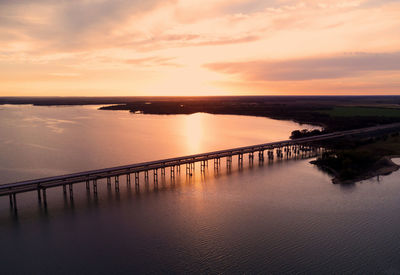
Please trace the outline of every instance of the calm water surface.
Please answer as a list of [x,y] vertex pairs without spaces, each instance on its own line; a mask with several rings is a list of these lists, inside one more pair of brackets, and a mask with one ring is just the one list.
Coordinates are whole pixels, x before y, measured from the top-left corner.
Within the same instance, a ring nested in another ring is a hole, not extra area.
[[[169,172],[154,185],[151,174],[148,184],[140,177],[140,189],[129,188],[121,176],[120,193],[100,182],[97,199],[86,192],[84,184],[74,186],[74,200],[64,199],[61,188],[48,189],[48,210],[39,207],[34,193],[18,195],[18,216],[10,212],[7,197],[0,198],[0,253],[1,273],[57,274],[86,273],[97,274],[130,273],[319,273],[400,274],[400,172],[348,186],[332,185],[328,176],[309,164],[309,159],[289,160],[260,164],[256,161],[251,166],[245,156],[244,168],[238,168],[236,158],[230,171],[222,161],[220,171],[214,171],[212,161],[204,175],[200,173],[198,164],[193,177],[187,178],[183,169],[180,175],[171,180]],[[197,114],[189,116],[160,116],[132,115],[128,113],[98,111],[91,107],[54,107],[0,106],[0,163],[1,183],[58,174],[253,144],[288,138],[292,130],[305,127],[293,123],[262,118]]]

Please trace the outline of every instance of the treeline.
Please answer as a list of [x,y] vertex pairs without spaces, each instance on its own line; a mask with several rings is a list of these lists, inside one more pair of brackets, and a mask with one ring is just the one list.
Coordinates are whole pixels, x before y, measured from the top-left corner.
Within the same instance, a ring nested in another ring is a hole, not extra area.
[[312,130],[304,129],[302,130],[295,130],[291,132],[290,140],[291,139],[295,139],[309,137],[315,136],[323,134],[327,133],[325,132],[327,131],[323,131],[316,129]]
[[399,132],[383,132],[371,137],[347,137],[331,140],[329,142],[323,142],[321,145],[330,149],[330,151],[324,153],[314,161],[311,163],[315,164],[322,169],[334,174],[336,180],[343,182],[355,180],[362,178],[368,178],[367,175],[384,167],[389,167],[393,164],[384,157],[391,155],[396,155],[400,154],[400,137]]

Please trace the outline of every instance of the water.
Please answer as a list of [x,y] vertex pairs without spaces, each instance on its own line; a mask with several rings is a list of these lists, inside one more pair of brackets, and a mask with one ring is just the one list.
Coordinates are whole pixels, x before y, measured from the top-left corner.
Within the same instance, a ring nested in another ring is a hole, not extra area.
[[[201,175],[198,164],[194,176],[187,179],[183,168],[181,174],[171,181],[168,171],[165,178],[159,176],[158,184],[154,185],[151,174],[148,185],[141,176],[139,190],[128,188],[122,176],[119,193],[100,181],[97,199],[86,193],[84,183],[74,186],[74,200],[64,199],[61,188],[48,189],[48,211],[39,207],[34,193],[18,194],[18,216],[9,211],[8,198],[0,198],[0,254],[2,273],[50,273],[54,274],[89,273],[103,274],[118,273],[353,273],[365,274],[370,273],[400,274],[400,197],[399,172],[386,176],[348,186],[332,185],[329,177],[310,164],[308,159],[291,160],[259,165],[256,159],[252,167],[245,156],[244,167],[239,169],[235,158],[232,170],[227,170],[224,161],[219,171],[215,172],[211,161],[205,175]],[[86,107],[61,108],[7,106],[0,107],[1,165],[2,182],[108,166],[258,143],[287,138],[291,130],[301,127],[293,123],[260,118],[198,114],[191,116],[137,116],[122,112],[104,112]]]

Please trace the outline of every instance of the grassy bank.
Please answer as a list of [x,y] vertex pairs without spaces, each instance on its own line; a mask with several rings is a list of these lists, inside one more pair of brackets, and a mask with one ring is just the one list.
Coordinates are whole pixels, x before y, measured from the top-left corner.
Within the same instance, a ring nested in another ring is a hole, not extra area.
[[321,112],[321,113],[326,114],[332,117],[396,117],[396,118],[400,117],[400,109],[393,108],[373,107],[351,107],[353,106],[345,107],[341,106],[339,107],[335,107],[330,110],[326,110]]

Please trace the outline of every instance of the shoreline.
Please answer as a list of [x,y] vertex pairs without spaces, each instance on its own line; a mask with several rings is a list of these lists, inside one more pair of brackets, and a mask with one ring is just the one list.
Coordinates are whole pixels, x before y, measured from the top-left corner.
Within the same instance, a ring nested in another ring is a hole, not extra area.
[[[52,97],[33,98],[29,97],[16,98],[10,97],[0,97],[0,104],[31,104],[35,106],[87,105],[100,105],[99,110],[126,110],[133,113],[140,112],[144,114],[163,115],[192,114],[201,112],[218,115],[240,115],[258,117],[265,117],[273,119],[291,121],[301,124],[308,124],[320,127],[328,132],[341,131],[400,122],[400,109],[398,116],[393,117],[388,113],[386,106],[395,102],[400,106],[400,96],[363,96],[359,97],[349,96],[222,96],[218,97],[208,96],[204,97],[86,97],[72,97],[68,98]],[[354,106],[385,109],[378,115],[365,116],[365,112],[360,112],[359,107],[354,110]],[[345,107],[345,111],[334,112],[337,107]]]
[[400,165],[394,163],[392,159],[396,158],[400,158],[400,155],[388,155],[390,156],[385,156],[378,160],[375,164],[378,167],[374,167],[369,171],[364,173],[358,176],[353,179],[340,179],[338,171],[332,168],[325,165],[318,165],[316,161],[311,161],[310,163],[315,165],[321,169],[329,171],[334,176],[331,180],[333,184],[352,184],[356,183],[376,177],[381,176],[389,175],[394,172],[398,171],[400,169]]

